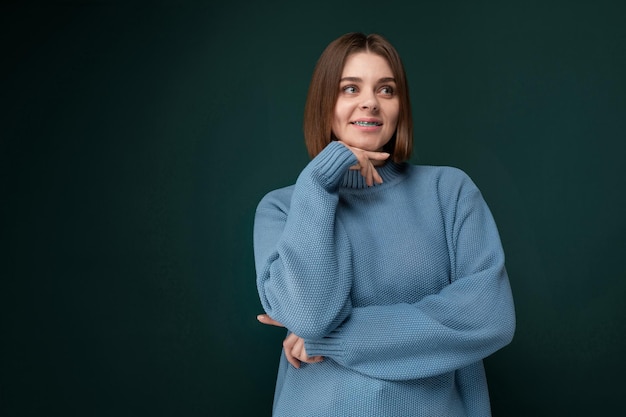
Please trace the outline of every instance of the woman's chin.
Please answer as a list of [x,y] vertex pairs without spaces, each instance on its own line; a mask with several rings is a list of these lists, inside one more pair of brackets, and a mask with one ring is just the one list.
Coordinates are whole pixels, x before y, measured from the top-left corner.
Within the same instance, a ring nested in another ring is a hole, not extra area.
[[374,144],[366,142],[358,141],[343,140],[342,143],[343,142],[349,146],[360,149],[365,151],[374,152],[382,152],[383,150],[383,146],[379,146],[379,144]]

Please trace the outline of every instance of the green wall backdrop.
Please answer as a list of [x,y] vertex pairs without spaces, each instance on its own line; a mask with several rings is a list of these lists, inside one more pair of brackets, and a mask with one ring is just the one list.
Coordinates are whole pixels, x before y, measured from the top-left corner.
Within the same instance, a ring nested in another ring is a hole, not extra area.
[[404,57],[415,115],[416,163],[457,166],[465,170],[481,188],[499,224],[518,313],[518,329],[513,343],[486,360],[494,413],[496,417],[613,415],[608,410],[624,409],[626,333],[625,193],[626,187],[626,4],[622,1],[421,1],[300,2],[102,1],[5,2],[0,8],[0,130],[1,296],[0,415],[8,416],[269,416],[283,331],[258,325],[254,316],[261,311],[255,287],[251,234],[255,205],[268,190],[291,184],[308,160],[301,135],[302,109],[314,62],[329,41],[348,31],[378,32],[388,37]]

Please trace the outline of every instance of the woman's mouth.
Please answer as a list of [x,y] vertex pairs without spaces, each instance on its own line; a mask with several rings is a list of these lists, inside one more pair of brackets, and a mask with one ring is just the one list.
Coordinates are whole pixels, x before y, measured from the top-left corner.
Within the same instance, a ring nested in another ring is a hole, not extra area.
[[370,127],[381,126],[382,124],[381,122],[371,121],[353,121],[355,122],[351,122],[351,124],[364,127]]

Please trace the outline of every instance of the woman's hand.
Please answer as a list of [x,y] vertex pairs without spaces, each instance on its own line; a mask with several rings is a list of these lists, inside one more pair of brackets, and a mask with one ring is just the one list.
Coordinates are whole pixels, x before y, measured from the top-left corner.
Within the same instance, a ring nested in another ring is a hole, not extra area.
[[338,141],[341,143],[354,153],[359,163],[349,168],[352,170],[360,170],[361,175],[363,176],[367,185],[371,186],[375,183],[380,184],[384,182],[374,167],[380,165],[389,158],[390,154],[386,152],[368,151],[350,146],[342,141]]
[[301,362],[310,363],[315,363],[323,361],[323,356],[317,356],[309,357],[306,351],[303,339],[291,332],[283,342],[283,346],[287,360],[296,368],[300,368]]
[[[323,361],[324,357],[320,356],[309,357],[306,351],[303,339],[293,333],[290,333],[283,342],[283,346],[288,362],[296,368],[299,368],[302,362],[309,363],[315,363]],[[280,327],[284,327],[282,324],[274,320],[269,316],[265,314],[257,316],[258,321],[264,324]]]

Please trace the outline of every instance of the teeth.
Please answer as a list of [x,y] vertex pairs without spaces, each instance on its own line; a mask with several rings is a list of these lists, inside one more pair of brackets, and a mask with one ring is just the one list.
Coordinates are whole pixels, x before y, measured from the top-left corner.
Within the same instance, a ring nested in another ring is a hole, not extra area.
[[366,127],[377,126],[380,124],[376,122],[375,122],[355,121],[353,124]]

